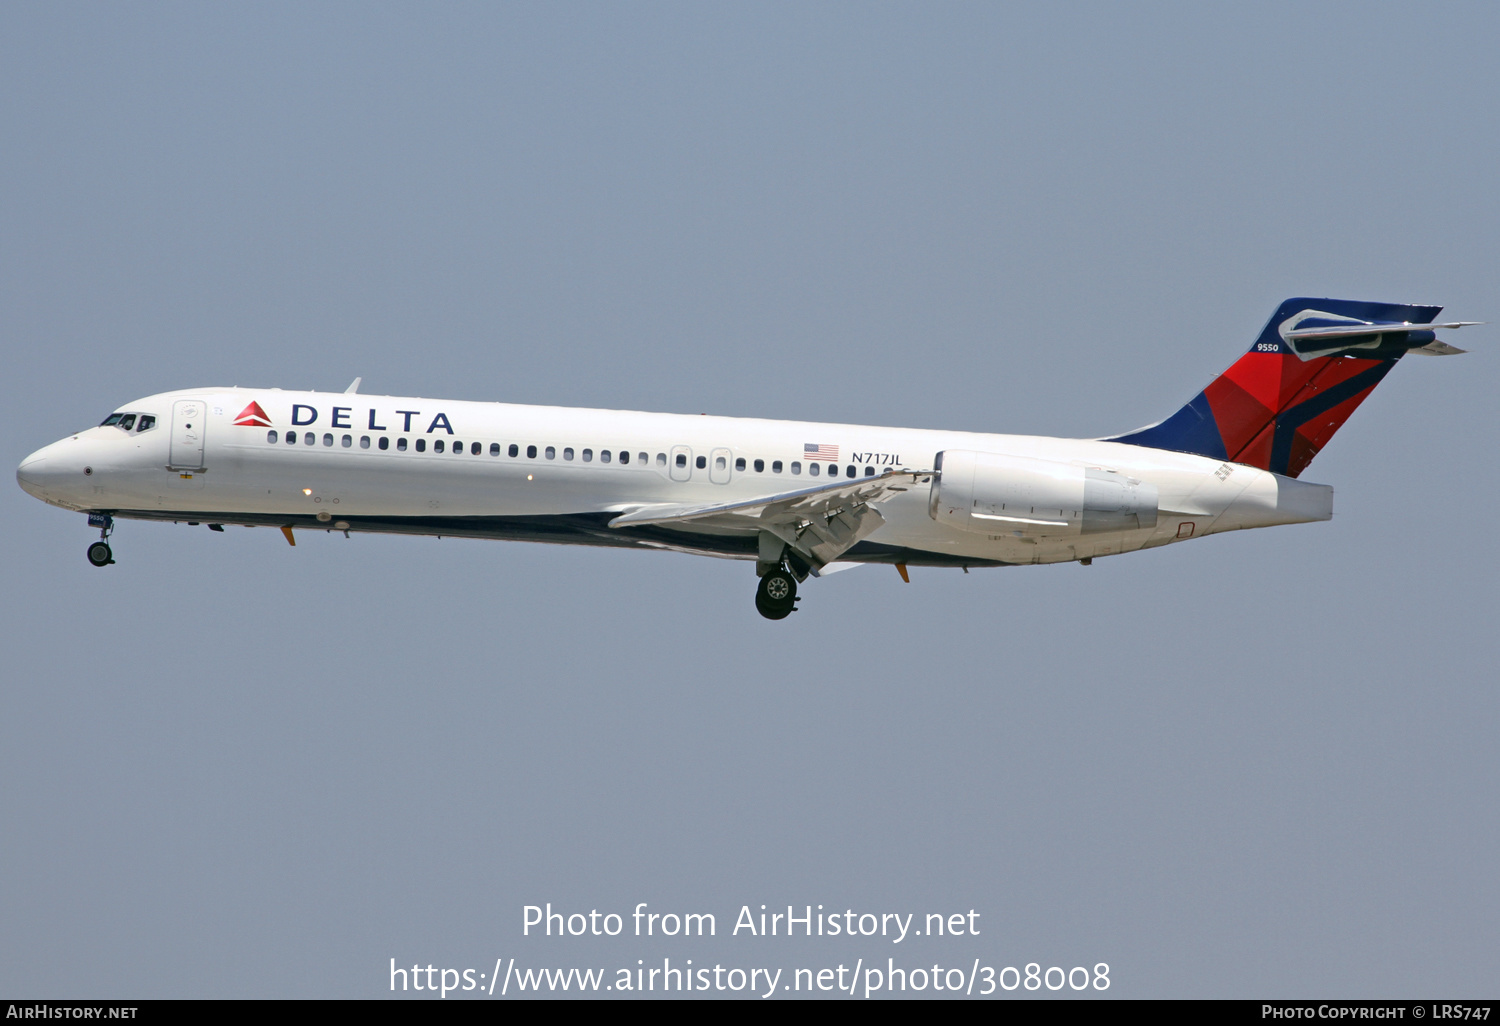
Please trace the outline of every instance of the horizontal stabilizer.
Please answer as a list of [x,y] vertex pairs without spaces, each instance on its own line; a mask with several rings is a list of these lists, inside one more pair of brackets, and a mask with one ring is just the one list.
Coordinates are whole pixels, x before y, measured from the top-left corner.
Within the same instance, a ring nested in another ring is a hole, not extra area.
[[1457,329],[1462,327],[1479,325],[1486,322],[1454,322],[1426,324],[1407,322],[1355,322],[1291,329],[1280,333],[1286,339],[1318,339],[1418,331],[1430,331],[1440,329]]
[[1434,341],[1429,344],[1412,349],[1410,353],[1418,355],[1441,356],[1465,354],[1469,351],[1438,341]]

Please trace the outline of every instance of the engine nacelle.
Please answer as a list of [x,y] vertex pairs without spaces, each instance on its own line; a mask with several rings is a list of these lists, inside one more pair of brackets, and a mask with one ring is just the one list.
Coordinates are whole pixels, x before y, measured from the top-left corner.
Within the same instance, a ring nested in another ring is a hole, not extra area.
[[1153,485],[1116,472],[1039,459],[973,451],[947,450],[937,454],[928,510],[935,521],[964,530],[994,535],[1020,531],[1027,535],[1084,534],[1155,527],[1158,514],[1158,489]]

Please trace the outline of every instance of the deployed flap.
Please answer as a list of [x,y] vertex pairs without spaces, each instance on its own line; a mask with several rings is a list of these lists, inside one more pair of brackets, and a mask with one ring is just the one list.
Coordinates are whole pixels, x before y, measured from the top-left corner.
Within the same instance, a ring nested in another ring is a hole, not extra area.
[[608,522],[612,528],[646,525],[668,525],[692,523],[707,527],[772,532],[820,569],[885,523],[874,505],[907,491],[915,484],[931,477],[932,472],[888,471],[880,476],[841,481],[735,502],[700,505],[649,505],[630,510]]

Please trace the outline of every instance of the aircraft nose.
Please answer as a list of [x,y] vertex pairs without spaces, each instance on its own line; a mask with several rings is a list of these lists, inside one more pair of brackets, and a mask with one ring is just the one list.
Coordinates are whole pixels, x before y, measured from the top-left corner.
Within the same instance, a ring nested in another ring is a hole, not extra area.
[[17,482],[23,490],[37,498],[47,500],[50,492],[56,493],[71,469],[64,453],[58,452],[58,443],[54,443],[31,454],[21,463],[16,472]]
[[35,453],[23,460],[17,470],[16,475],[18,483],[23,490],[37,498],[45,498],[46,458]]

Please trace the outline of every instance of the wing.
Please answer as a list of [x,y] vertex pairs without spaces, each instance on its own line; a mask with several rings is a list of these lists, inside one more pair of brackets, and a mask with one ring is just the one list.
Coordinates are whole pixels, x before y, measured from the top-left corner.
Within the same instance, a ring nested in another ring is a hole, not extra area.
[[931,479],[933,471],[890,471],[876,477],[854,479],[728,503],[700,505],[651,504],[626,511],[609,522],[611,528],[645,525],[685,525],[741,531],[769,532],[783,541],[819,570],[885,523],[876,506]]

